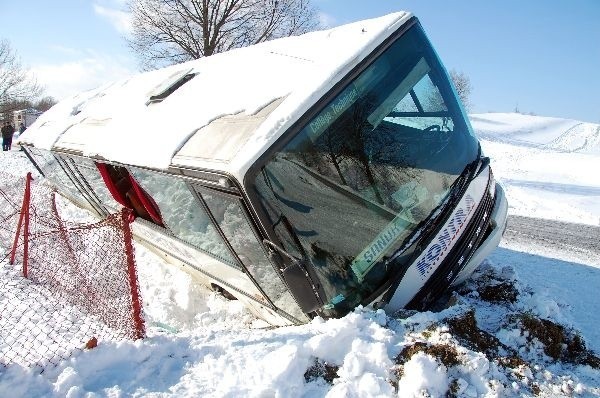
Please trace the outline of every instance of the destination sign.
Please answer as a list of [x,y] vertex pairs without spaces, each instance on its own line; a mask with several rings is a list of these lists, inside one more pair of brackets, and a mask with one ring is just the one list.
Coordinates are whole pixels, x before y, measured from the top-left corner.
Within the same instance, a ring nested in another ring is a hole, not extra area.
[[330,126],[334,121],[356,101],[359,96],[359,89],[353,84],[347,88],[312,121],[309,125],[309,133],[312,137],[316,138],[322,134],[324,130]]
[[351,268],[361,283],[364,279],[364,277],[369,271],[398,239],[412,224],[401,215],[398,215],[390,222],[368,246],[355,258],[351,264]]

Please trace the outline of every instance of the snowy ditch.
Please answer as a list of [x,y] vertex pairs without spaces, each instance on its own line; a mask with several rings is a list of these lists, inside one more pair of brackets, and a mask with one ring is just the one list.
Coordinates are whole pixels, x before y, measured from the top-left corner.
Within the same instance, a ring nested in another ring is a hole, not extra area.
[[[342,319],[316,319],[307,325],[273,328],[255,317],[237,301],[231,301],[195,283],[193,279],[140,246],[135,249],[148,332],[147,339],[135,341],[100,342],[96,348],[82,351],[55,366],[49,366],[42,372],[17,365],[0,367],[0,396],[94,397],[99,396],[271,396],[279,397],[348,396],[600,396],[600,337],[596,328],[600,319],[596,289],[600,280],[598,265],[569,255],[569,249],[562,249],[559,255],[527,241],[504,242],[465,284],[439,302],[433,311],[389,314],[359,308]],[[2,168],[20,176],[31,168],[17,151],[0,154]],[[527,167],[513,160],[495,168],[495,175],[518,181],[519,174],[527,174]],[[518,186],[508,188],[512,214],[527,214],[527,197]],[[525,153],[512,150],[505,132],[502,145],[488,142],[488,155],[495,157],[511,154],[526,157]],[[550,219],[560,205],[552,205],[552,197],[537,194],[537,215]],[[571,206],[569,222],[597,214],[594,207]],[[61,210],[76,220],[87,216],[78,209],[64,204]],[[583,174],[571,183],[589,184]],[[589,150],[585,162],[599,162]],[[593,202],[593,189],[588,196],[578,197]],[[542,149],[535,147],[535,156],[543,157]],[[538,181],[555,181],[549,174]],[[552,159],[553,152],[546,152],[546,159]]]

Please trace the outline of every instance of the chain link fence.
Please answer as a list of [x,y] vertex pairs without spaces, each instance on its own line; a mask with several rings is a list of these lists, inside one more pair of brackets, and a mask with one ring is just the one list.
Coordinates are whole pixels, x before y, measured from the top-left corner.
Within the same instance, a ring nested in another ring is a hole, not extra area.
[[0,172],[3,183],[0,187],[0,243],[4,249],[4,258],[0,266],[0,363],[5,365],[16,363],[26,366],[43,366],[57,364],[79,350],[96,347],[97,342],[144,338],[145,332],[128,212],[124,210],[97,222],[81,223],[60,215],[57,205],[57,192],[46,184],[35,181],[27,182],[30,177],[17,179]]

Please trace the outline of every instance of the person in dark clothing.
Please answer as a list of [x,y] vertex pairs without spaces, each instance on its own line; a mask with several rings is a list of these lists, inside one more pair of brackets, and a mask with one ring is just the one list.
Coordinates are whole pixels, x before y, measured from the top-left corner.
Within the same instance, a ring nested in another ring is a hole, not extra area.
[[3,151],[7,151],[11,149],[13,134],[14,136],[15,128],[7,121],[5,121],[5,123],[1,130],[3,142]]
[[22,134],[26,129],[25,125],[23,125],[25,124],[21,122],[19,128],[19,134]]

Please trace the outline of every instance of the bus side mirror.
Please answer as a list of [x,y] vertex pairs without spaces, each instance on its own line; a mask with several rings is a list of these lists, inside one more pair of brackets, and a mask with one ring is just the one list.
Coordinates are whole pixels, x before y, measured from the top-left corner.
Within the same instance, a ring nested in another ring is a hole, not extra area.
[[307,271],[304,265],[299,261],[295,261],[284,269],[282,273],[285,282],[300,307],[304,313],[310,313],[320,308],[321,304]]
[[[306,268],[304,261],[296,258],[274,243],[266,239],[262,242],[268,247],[270,261],[275,264],[282,274],[284,281],[303,312],[308,314],[320,308],[322,304],[315,287]],[[289,258],[289,265],[286,266],[282,256]]]

